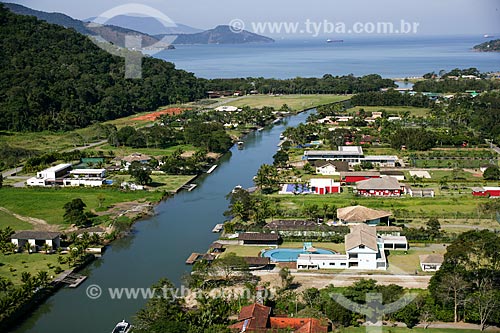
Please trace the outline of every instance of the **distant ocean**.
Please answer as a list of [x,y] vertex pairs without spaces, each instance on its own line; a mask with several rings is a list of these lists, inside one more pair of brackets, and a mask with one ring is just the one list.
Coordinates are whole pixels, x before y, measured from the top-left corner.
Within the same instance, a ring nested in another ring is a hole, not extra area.
[[343,42],[326,43],[326,39],[292,40],[278,40],[271,44],[207,45],[175,45],[177,49],[160,52],[152,56],[176,63],[176,67],[195,73],[198,77],[211,78],[257,77],[273,78],[320,77],[327,73],[334,75],[344,75],[352,73],[357,76],[375,73],[392,78],[419,76],[432,71],[438,72],[442,69],[477,67],[480,71],[500,71],[500,53],[482,53],[472,51],[472,46],[488,40],[480,36],[441,36],[437,37],[411,36],[368,37],[346,36]]

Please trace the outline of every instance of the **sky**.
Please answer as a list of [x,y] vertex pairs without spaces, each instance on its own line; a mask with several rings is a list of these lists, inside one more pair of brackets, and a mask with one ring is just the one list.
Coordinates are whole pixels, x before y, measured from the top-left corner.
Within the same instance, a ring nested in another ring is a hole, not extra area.
[[60,12],[79,19],[84,19],[97,16],[115,7],[135,3],[147,5],[160,11],[176,23],[180,23],[203,29],[207,29],[236,20],[241,20],[247,30],[253,30],[255,22],[299,22],[303,27],[307,20],[318,23],[327,21],[338,25],[343,23],[348,27],[357,22],[392,22],[398,26],[401,20],[418,23],[418,34],[425,35],[474,34],[500,34],[500,0],[341,0],[255,0],[251,1],[217,0],[213,1],[201,0],[63,0],[1,0],[7,2],[14,2],[38,10],[50,12]]

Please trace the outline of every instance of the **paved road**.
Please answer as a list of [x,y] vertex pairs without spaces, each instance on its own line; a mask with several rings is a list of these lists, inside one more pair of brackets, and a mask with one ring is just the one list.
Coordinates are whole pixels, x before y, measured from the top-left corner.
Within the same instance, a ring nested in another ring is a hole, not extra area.
[[18,167],[10,170],[7,170],[2,172],[2,175],[4,178],[9,177],[16,174],[22,170],[22,167]]
[[83,146],[74,148],[70,148],[64,151],[66,152],[70,151],[79,150],[79,151],[83,150],[97,146],[102,145],[108,142],[106,141],[108,140],[103,140],[96,142]]

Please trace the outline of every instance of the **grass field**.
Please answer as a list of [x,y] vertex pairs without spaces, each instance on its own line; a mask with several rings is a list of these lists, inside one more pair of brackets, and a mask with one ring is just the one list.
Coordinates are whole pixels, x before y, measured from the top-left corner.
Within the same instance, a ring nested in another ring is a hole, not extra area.
[[[170,175],[156,174],[152,174],[151,177],[154,182],[150,185],[153,191],[165,191],[170,192],[175,191],[183,185],[184,185],[196,176],[192,175]],[[130,175],[116,175],[110,179],[112,179],[120,183],[124,181],[130,181],[131,177]]]
[[[411,328],[413,329],[394,327],[383,327],[383,332],[392,333],[451,333],[468,333],[477,332],[480,330],[462,329],[455,329],[433,328],[426,328],[428,329],[420,328]],[[335,330],[332,332],[345,333],[358,333],[367,332],[366,327],[350,327]]]
[[23,221],[22,221],[7,213],[3,211],[0,211],[0,228],[4,229],[2,228],[10,227],[14,230],[29,230],[33,229],[33,227],[30,223]]
[[81,198],[87,206],[87,210],[94,210],[98,208],[99,204],[98,196],[104,197],[103,207],[108,207],[121,202],[129,202],[137,200],[144,202],[148,201],[153,202],[159,201],[164,194],[160,192],[132,191],[125,192],[115,189],[102,188],[98,189],[82,188],[9,188],[5,187],[0,189],[0,205],[17,214],[42,219],[51,224],[63,224],[64,204],[76,198]]
[[370,198],[358,197],[351,193],[344,193],[339,194],[319,196],[315,195],[272,195],[272,197],[279,200],[282,208],[289,209],[301,209],[308,205],[317,204],[320,208],[325,204],[343,207],[354,205],[362,205],[370,208],[386,210],[394,212],[397,210],[404,210],[408,217],[433,216],[440,218],[459,218],[465,214],[477,217],[477,210],[478,204],[488,202],[489,198],[476,198],[471,196],[469,192],[461,195],[455,194],[447,196],[437,196],[433,198],[413,198],[409,197],[401,198],[384,198],[376,197]]
[[115,156],[126,156],[138,152],[151,156],[159,157],[168,156],[172,154],[175,150],[180,149],[186,152],[189,151],[198,151],[199,149],[191,145],[178,145],[163,149],[159,148],[138,148],[126,147],[120,146],[122,147],[116,147],[107,144],[93,148],[93,150],[98,151],[102,151],[106,153],[110,151],[114,152]]
[[401,115],[405,112],[409,112],[411,116],[423,117],[427,116],[430,110],[429,108],[414,107],[396,106],[357,106],[346,111],[351,112],[356,112],[363,108],[367,112],[375,112],[384,110],[390,114],[397,114]]
[[[60,265],[57,261],[58,254],[49,254],[35,253],[31,254],[23,253],[14,254],[6,255],[0,254],[0,276],[8,278],[16,285],[21,284],[21,278],[22,272],[28,272],[35,276],[38,271],[47,271],[49,276],[56,276],[54,269],[56,266],[60,266],[64,271],[70,267],[66,264]],[[50,264],[51,268],[48,268]]]
[[238,107],[248,106],[252,108],[261,108],[267,106],[273,107],[278,110],[283,104],[287,104],[293,111],[299,111],[311,108],[317,106],[331,103],[349,99],[351,97],[344,95],[327,95],[313,94],[311,95],[281,95],[277,96],[261,95],[253,95],[234,101],[228,101],[227,105],[230,105]]

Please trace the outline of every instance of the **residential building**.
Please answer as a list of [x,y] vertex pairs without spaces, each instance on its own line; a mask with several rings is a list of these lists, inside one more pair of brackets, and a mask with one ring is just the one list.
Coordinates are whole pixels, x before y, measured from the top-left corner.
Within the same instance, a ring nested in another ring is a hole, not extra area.
[[54,232],[36,231],[19,231],[11,236],[11,242],[17,246],[18,250],[23,248],[28,241],[29,245],[36,251],[41,250],[44,245],[47,244],[51,251],[55,250],[60,247],[60,233]]
[[340,183],[334,182],[334,179],[314,178],[309,181],[310,187],[313,193],[319,194],[324,195],[322,194],[340,193]]
[[381,170],[380,172],[380,176],[383,177],[391,177],[395,178],[399,181],[404,181],[405,179],[405,175],[403,171],[391,170]]
[[285,316],[273,317],[271,315],[271,308],[255,302],[254,304],[242,307],[238,316],[238,322],[228,327],[234,332],[259,333],[283,331],[287,330],[288,331],[298,333],[324,333],[328,332],[328,325],[324,323],[320,320],[315,318],[290,318]]
[[432,188],[418,188],[408,187],[407,186],[406,191],[411,197],[434,197],[435,195],[435,190]]
[[393,155],[369,155],[360,159],[360,163],[363,162],[368,162],[372,164],[373,166],[384,167],[396,167],[396,163],[398,162],[398,157]]
[[389,217],[393,214],[386,211],[372,209],[362,206],[357,206],[353,206],[341,208],[337,209],[337,217],[339,221],[345,224],[360,224],[377,225],[381,223],[389,224]]
[[297,261],[297,269],[348,269],[371,270],[387,270],[387,262],[384,250],[407,250],[409,247],[405,236],[377,236],[377,232],[375,227],[364,224],[359,224],[352,227],[350,233],[345,236],[345,250],[346,254],[299,254]]
[[396,178],[390,177],[384,177],[380,178],[370,179],[356,182],[356,190],[358,195],[363,196],[378,196],[389,197],[400,196],[405,193],[405,185],[400,183]]
[[353,184],[359,181],[375,178],[380,178],[380,172],[376,171],[367,171],[363,172],[341,172],[340,177],[342,182],[344,182],[347,184]]
[[117,159],[119,166],[123,166],[127,171],[129,167],[133,162],[138,162],[142,164],[147,164],[152,158],[149,156],[144,154],[138,153],[132,153],[132,154],[122,158],[121,160]]
[[59,165],[46,169],[37,173],[36,177],[33,177],[27,180],[27,185],[30,186],[68,186],[101,186],[105,183],[106,169],[79,169],[71,170],[72,166],[71,164],[59,164]]
[[278,245],[280,238],[279,234],[275,233],[258,233],[246,232],[244,233],[239,233],[238,238],[240,245]]
[[327,176],[340,175],[340,172],[345,172],[349,170],[349,167],[347,162],[343,161],[334,161],[320,160],[316,160],[318,161],[314,161],[313,165],[314,165],[316,169],[316,173],[319,174]]
[[490,198],[500,197],[500,187],[475,187],[473,188],[472,189],[472,194],[473,196],[486,197],[492,197]]
[[435,271],[439,270],[442,265],[444,261],[444,256],[441,254],[431,254],[427,255],[421,255],[419,256],[421,269],[425,272],[430,271]]

